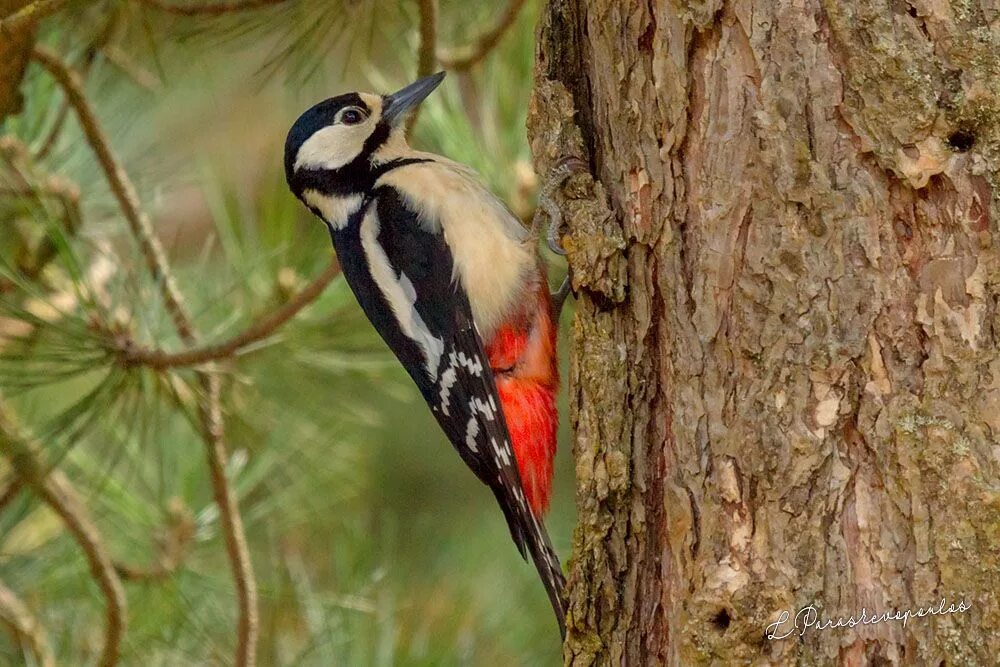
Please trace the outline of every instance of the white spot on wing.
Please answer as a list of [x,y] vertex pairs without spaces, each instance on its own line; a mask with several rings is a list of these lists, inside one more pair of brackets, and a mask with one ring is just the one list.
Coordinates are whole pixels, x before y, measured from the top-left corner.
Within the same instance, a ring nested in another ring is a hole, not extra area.
[[449,415],[450,397],[450,390],[457,379],[457,373],[454,363],[442,374],[440,381],[440,402],[443,413],[447,416]]
[[466,444],[472,452],[478,453],[478,448],[476,440],[479,430],[479,425],[475,414],[473,413],[469,420],[467,425]]
[[510,466],[511,461],[506,447],[501,447],[495,438],[491,438],[491,443],[496,455],[502,462],[504,466]]
[[436,379],[444,346],[442,339],[433,335],[415,308],[416,294],[411,281],[404,273],[397,276],[384,250],[377,239],[380,227],[375,207],[373,205],[366,214],[360,226],[361,243],[373,278],[389,304],[403,333],[420,347],[426,360],[426,369],[431,379]]
[[495,420],[495,414],[486,401],[473,397],[469,404],[470,412],[475,413],[477,410],[491,421]]
[[459,352],[457,358],[459,364],[469,370],[473,375],[477,377],[481,376],[483,368],[483,364],[481,360],[471,357],[467,357],[463,352]]

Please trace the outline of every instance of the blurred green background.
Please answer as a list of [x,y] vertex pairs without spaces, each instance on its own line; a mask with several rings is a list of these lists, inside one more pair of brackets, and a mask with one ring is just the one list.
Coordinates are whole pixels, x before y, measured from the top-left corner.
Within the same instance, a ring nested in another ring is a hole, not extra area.
[[[404,374],[371,329],[340,278],[317,301],[268,340],[222,366],[231,478],[238,492],[261,595],[260,665],[548,665],[561,661],[557,626],[534,569],[519,558],[492,495],[463,467]],[[123,665],[227,664],[233,658],[235,599],[191,403],[199,388],[191,369],[164,371],[121,367],[92,318],[98,311],[144,345],[181,350],[131,236],[72,114],[48,154],[35,159],[59,120],[62,95],[42,69],[32,65],[22,86],[26,107],[0,130],[28,148],[28,158],[8,151],[0,172],[0,275],[13,286],[0,293],[0,391],[80,491],[117,562],[145,568],[179,543],[178,567],[165,578],[125,583],[129,606]],[[86,92],[163,240],[204,341],[221,341],[271,310],[321,271],[332,253],[327,232],[287,191],[281,169],[285,132],[300,112],[320,99],[349,90],[391,91],[415,78],[418,15],[415,2],[290,0],[272,8],[217,17],[178,17],[132,1],[76,3],[43,23],[39,39],[86,73]],[[424,106],[410,143],[471,165],[520,215],[530,219],[536,188],[523,128],[530,90],[536,2],[528,2],[495,51],[466,74],[453,73]],[[29,492],[20,492],[0,512],[0,579],[23,598],[46,629],[60,664],[93,664],[101,650],[104,604],[79,549],[55,516]],[[495,2],[442,1],[438,35],[441,46],[464,44],[495,22],[502,9]],[[549,527],[556,550],[567,559],[573,518],[571,456],[562,433]],[[65,232],[61,207],[50,199],[9,196],[22,179],[41,181],[58,174],[79,186],[82,222],[77,233]],[[18,256],[49,238],[59,253],[37,282],[18,276]],[[22,664],[27,654],[0,631],[0,664]],[[0,462],[0,490],[11,478],[10,467]],[[87,50],[97,39],[104,42],[92,59]]]

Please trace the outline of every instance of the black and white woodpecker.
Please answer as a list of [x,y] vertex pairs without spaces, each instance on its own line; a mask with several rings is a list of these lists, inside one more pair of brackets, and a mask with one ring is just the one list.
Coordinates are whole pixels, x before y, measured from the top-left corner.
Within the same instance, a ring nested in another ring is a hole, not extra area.
[[407,145],[403,120],[442,81],[444,72],[421,79],[391,95],[350,93],[324,100],[304,112],[292,126],[285,145],[285,172],[291,191],[328,226],[344,276],[368,318],[411,376],[451,443],[478,478],[492,490],[504,514],[513,539],[522,555],[533,559],[564,635],[564,577],[540,516],[548,505],[557,422],[555,399],[558,382],[553,319],[545,271],[538,254],[537,239],[498,198],[485,187],[471,169],[434,154],[414,151]]

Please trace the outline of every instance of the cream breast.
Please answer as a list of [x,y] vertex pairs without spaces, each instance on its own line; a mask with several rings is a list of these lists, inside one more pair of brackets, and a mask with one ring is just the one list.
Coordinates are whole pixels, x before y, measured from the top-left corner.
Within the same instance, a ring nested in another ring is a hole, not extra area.
[[489,340],[501,322],[511,315],[528,295],[536,263],[534,244],[529,233],[503,203],[485,188],[467,167],[433,156],[433,161],[408,165],[394,169],[380,178],[378,184],[391,186],[401,193],[419,216],[418,222],[431,232],[442,232],[453,254],[457,276],[468,295],[474,320],[484,340]]

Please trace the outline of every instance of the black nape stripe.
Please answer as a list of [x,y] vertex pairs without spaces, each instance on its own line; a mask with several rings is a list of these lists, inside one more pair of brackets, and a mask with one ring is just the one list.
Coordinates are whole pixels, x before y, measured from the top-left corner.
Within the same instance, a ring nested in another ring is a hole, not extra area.
[[338,170],[320,169],[302,169],[296,175],[296,194],[301,197],[301,193],[307,190],[314,190],[329,196],[346,196],[354,194],[365,194],[371,191],[379,177],[393,170],[407,165],[434,161],[429,158],[400,158],[376,165],[372,165],[367,157],[363,160],[356,159]]

